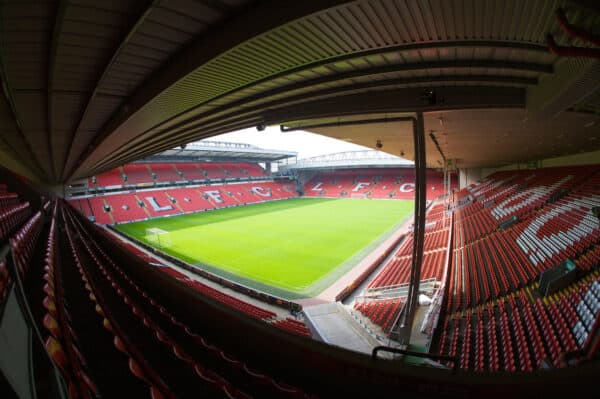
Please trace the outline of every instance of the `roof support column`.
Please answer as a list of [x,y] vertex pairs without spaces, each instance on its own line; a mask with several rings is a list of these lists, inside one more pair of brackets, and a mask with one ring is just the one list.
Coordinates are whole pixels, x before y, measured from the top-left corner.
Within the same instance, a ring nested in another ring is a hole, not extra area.
[[409,291],[403,319],[399,331],[399,338],[401,343],[408,345],[410,340],[411,332],[416,310],[418,306],[418,300],[420,281],[423,250],[425,222],[426,204],[426,167],[425,134],[423,116],[422,112],[418,112],[416,120],[413,121],[413,135],[415,159],[416,191],[414,219],[414,234],[412,258],[409,286]]

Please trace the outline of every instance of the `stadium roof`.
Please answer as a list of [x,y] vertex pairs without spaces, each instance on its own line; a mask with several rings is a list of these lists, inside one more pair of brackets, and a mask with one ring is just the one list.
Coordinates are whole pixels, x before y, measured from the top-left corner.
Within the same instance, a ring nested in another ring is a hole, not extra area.
[[413,162],[381,151],[371,150],[361,150],[357,151],[349,151],[323,155],[297,160],[290,160],[288,163],[284,162],[279,165],[279,169],[306,169],[364,167],[405,167],[414,166]]
[[153,161],[176,161],[199,160],[219,161],[230,160],[257,162],[273,162],[287,158],[296,156],[297,152],[279,150],[263,149],[249,144],[214,141],[202,141],[195,143],[191,143],[181,147],[163,151],[150,157],[143,159],[142,162]]
[[[486,1],[434,0],[426,2],[407,0],[331,0],[286,2],[234,0],[168,0],[157,2],[135,0],[79,1],[67,2],[2,2],[0,17],[0,76],[4,93],[0,97],[0,155],[4,166],[47,184],[83,177],[193,141],[242,128],[344,116],[427,111],[426,129],[440,130],[439,116],[448,121],[447,144],[438,138],[448,158],[461,159],[465,165],[489,165],[600,149],[600,63],[594,43],[567,35],[570,24],[594,36],[600,25],[596,0],[494,0]],[[353,141],[373,147],[377,132],[353,132]],[[548,34],[563,49],[554,47],[561,56],[548,51]],[[557,18],[559,7],[564,9],[566,25]],[[325,135],[341,135],[338,131],[321,130]]]

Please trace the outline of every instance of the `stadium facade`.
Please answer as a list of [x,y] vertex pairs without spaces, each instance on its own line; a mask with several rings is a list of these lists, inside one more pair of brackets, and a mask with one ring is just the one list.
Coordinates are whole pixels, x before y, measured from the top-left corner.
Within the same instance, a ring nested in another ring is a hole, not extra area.
[[[281,2],[277,1],[144,1],[0,3],[0,160],[0,392],[3,397],[156,397],[382,397],[392,395],[435,397],[567,396],[580,391],[597,392],[600,338],[600,224],[599,9],[595,1],[398,1],[386,0]],[[402,223],[350,270],[312,298],[285,298],[166,254],[165,229],[143,230],[155,247],[122,236],[113,228],[132,221],[165,221],[181,216],[210,216],[300,201],[316,203],[320,200],[295,197],[317,197],[324,203],[414,203],[414,222]],[[294,154],[239,145],[186,143],[245,128],[273,126],[285,132],[302,129],[413,159],[414,167],[381,166],[340,155],[312,160],[315,167],[282,161],[280,171],[268,166]],[[341,348],[318,320],[321,314],[347,314],[345,332],[358,331],[374,344],[364,351]]]

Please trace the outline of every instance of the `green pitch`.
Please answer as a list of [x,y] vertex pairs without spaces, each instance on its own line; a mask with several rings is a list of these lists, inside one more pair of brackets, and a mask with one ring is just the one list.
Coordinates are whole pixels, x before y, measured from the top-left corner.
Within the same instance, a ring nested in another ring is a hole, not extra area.
[[313,199],[304,198],[265,203],[131,223],[117,226],[119,230],[150,245],[159,245],[147,241],[146,229],[155,228],[168,232],[170,243],[161,250],[184,261],[248,286],[291,299],[316,295],[331,284],[368,254],[406,220],[413,210],[413,201],[354,199]]

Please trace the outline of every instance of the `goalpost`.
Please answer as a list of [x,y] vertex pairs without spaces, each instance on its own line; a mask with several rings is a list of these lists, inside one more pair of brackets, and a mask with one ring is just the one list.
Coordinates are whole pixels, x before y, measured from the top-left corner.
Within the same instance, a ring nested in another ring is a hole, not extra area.
[[159,248],[167,248],[171,246],[171,241],[169,232],[166,231],[159,228],[147,228],[145,238],[148,243],[150,243]]

